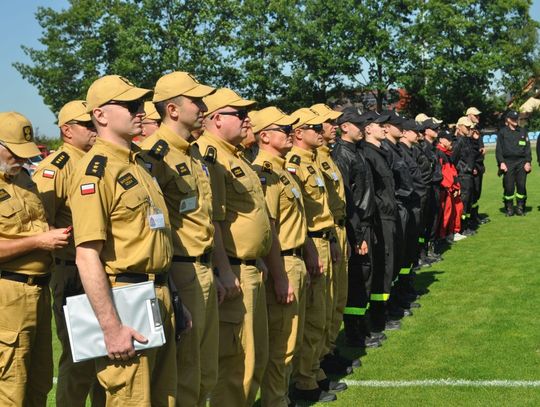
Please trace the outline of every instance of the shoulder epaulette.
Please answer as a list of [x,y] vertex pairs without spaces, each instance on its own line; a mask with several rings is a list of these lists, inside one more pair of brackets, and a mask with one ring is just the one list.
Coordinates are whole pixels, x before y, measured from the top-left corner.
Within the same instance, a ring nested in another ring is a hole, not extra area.
[[66,164],[69,161],[70,157],[66,152],[60,152],[50,163],[60,169],[62,169]]
[[97,176],[95,177],[101,178],[104,174],[107,162],[107,157],[99,155],[95,155],[88,164],[85,175]]
[[158,140],[152,147],[149,151],[148,154],[153,158],[159,161],[163,159],[168,152],[169,148],[168,144],[166,141],[162,140]]
[[208,146],[205,153],[204,158],[204,160],[210,163],[215,163],[217,158],[217,152],[216,148],[212,146]]
[[4,188],[0,189],[0,202],[4,201],[10,198],[11,196]]
[[269,161],[265,161],[263,162],[262,171],[271,174],[273,173],[273,169],[272,165]]
[[300,165],[301,159],[299,155],[298,155],[295,154],[290,157],[289,162],[296,165]]

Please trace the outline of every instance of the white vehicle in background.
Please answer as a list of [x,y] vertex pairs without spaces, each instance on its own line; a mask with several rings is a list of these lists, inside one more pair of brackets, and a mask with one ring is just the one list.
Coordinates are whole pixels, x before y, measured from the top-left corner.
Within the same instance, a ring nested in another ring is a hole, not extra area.
[[42,160],[43,162],[43,158],[41,155],[37,155],[28,159],[26,163],[23,166],[28,172],[30,176],[34,176],[33,175],[37,167]]

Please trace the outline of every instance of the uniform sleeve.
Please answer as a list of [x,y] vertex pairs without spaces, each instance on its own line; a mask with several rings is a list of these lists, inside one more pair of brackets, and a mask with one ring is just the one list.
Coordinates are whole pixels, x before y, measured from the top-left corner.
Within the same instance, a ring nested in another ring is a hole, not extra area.
[[66,184],[62,171],[53,166],[45,166],[38,169],[33,176],[33,180],[37,186],[44,209],[48,224],[54,227],[56,219],[56,211],[64,204],[67,195]]
[[265,199],[269,215],[270,218],[276,220],[279,216],[280,187],[280,182],[277,177],[272,175],[266,177],[266,185],[263,185],[263,191],[265,195]]
[[526,162],[532,163],[532,159],[531,148],[530,139],[527,135],[527,130],[525,129],[521,130],[525,133],[526,143],[526,152],[525,150],[526,158]]
[[114,181],[108,182],[106,173],[104,178],[99,178],[94,176],[74,174],[70,188],[69,197],[72,214],[75,246],[91,241],[105,240],[107,235],[107,230],[112,211],[114,191],[113,189]]
[[504,135],[502,131],[497,132],[496,147],[496,156],[497,164],[499,165],[504,162],[504,160],[502,148],[503,143]]

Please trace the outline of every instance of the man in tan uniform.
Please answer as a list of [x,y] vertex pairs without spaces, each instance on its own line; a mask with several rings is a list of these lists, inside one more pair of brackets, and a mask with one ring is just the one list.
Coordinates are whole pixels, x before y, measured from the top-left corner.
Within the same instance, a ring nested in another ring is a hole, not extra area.
[[139,145],[147,138],[149,137],[157,131],[161,123],[161,117],[157,111],[154,105],[151,101],[145,101],[144,104],[144,115],[142,119],[142,131],[140,135],[133,138],[133,142]]
[[[96,359],[97,377],[106,392],[107,406],[174,406],[176,395],[176,352],[172,306],[167,281],[167,271],[170,266],[172,255],[171,227],[168,218],[167,208],[161,191],[145,168],[136,146],[131,143],[133,136],[140,134],[143,111],[143,99],[151,90],[137,88],[126,79],[114,74],[97,79],[90,87],[87,94],[87,110],[91,115],[99,136],[90,153],[82,158],[74,170],[69,196],[72,212],[76,251],[76,262],[84,288],[103,331],[109,358]],[[161,347],[135,353],[133,341],[144,342],[145,338],[131,327],[123,325],[119,319],[110,292],[111,286],[150,281],[154,281],[167,342]]]
[[219,351],[218,382],[211,395],[211,406],[251,406],[257,394],[268,358],[268,338],[266,304],[263,276],[257,259],[268,255],[272,241],[271,227],[259,178],[237,148],[243,139],[250,124],[246,110],[256,102],[243,99],[230,89],[222,88],[203,99],[208,109],[204,134],[197,140],[197,144],[210,170],[214,219],[217,225],[214,255],[214,263],[219,273],[219,278],[226,291],[226,298],[220,306]]
[[347,301],[348,289],[348,245],[345,227],[345,189],[342,174],[330,155],[331,149],[336,141],[336,131],[337,127],[336,120],[342,113],[333,110],[324,104],[316,104],[310,108],[326,119],[322,127],[323,145],[317,149],[318,164],[324,178],[329,197],[329,204],[334,220],[334,226],[336,234],[337,245],[340,251],[339,260],[333,265],[327,299],[327,318],[327,336],[323,350],[321,366],[326,373],[339,374],[347,374],[351,372],[351,365],[360,366],[359,360],[352,361],[340,356],[336,348],[336,340],[342,325],[343,315]]
[[[72,226],[71,208],[67,199],[72,171],[75,165],[94,144],[96,137],[95,129],[90,117],[86,110],[86,102],[79,100],[69,102],[63,106],[58,115],[58,124],[64,144],[60,149],[43,160],[36,170],[33,176],[41,197],[49,225],[58,228],[66,228]],[[103,403],[103,396],[96,379],[95,364],[93,360],[73,363],[63,308],[67,297],[84,293],[75,263],[75,248],[71,240],[69,245],[55,252],[55,270],[52,274],[50,285],[53,296],[53,309],[58,337],[62,346],[62,353],[59,361],[58,378],[56,390],[56,406],[84,406],[90,390],[94,406]]]
[[36,186],[22,167],[27,158],[39,155],[39,150],[33,141],[32,125],[24,116],[14,112],[0,113],[0,214],[0,319],[0,406],[45,406],[47,395],[52,387],[53,366],[52,361],[51,306],[48,286],[53,258],[52,251],[66,246],[71,233],[65,228],[49,230],[44,211]]
[[208,171],[198,149],[189,145],[190,132],[202,127],[203,113],[207,110],[201,98],[213,92],[214,88],[200,84],[187,72],[174,72],[161,77],[156,84],[153,100],[163,120],[159,130],[141,144],[148,168],[159,184],[163,192],[171,220],[174,254],[170,273],[182,301],[190,311],[194,327],[183,334],[177,345],[177,406],[205,406],[207,398],[217,381],[218,355],[218,309],[217,296],[212,269],[212,255],[214,235],[214,227],[212,221],[212,196]]
[[253,164],[263,187],[271,221],[275,226],[277,238],[272,242],[279,254],[278,264],[268,264],[269,276],[266,285],[266,293],[269,324],[269,360],[261,388],[261,398],[262,406],[288,407],[289,401],[287,394],[294,353],[300,347],[303,334],[305,311],[307,273],[304,258],[317,262],[318,258],[312,241],[307,242],[307,226],[300,187],[295,179],[285,168],[285,155],[292,147],[291,129],[296,120],[275,107],[269,107],[249,114],[259,146],[259,152]]
[[327,119],[308,108],[301,108],[291,115],[299,120],[294,126],[293,147],[288,154],[286,167],[289,172],[297,177],[301,187],[307,220],[308,234],[315,244],[322,266],[321,270],[311,271],[306,306],[306,314],[303,343],[296,357],[294,378],[295,384],[294,399],[327,402],[338,398],[328,390],[344,390],[347,386],[343,383],[330,382],[320,367],[320,358],[323,351],[326,337],[327,313],[326,309],[328,280],[331,274],[332,258],[337,259],[337,247],[335,243],[335,235],[334,222],[328,201],[328,195],[322,174],[317,164],[317,148],[323,144],[322,125]]

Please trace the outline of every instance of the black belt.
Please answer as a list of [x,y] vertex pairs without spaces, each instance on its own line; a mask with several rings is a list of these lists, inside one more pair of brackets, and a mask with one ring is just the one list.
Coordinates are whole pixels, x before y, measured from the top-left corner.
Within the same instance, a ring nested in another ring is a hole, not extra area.
[[55,263],[58,265],[75,266],[77,266],[76,265],[75,261],[69,260],[65,260],[57,258],[55,258]]
[[331,236],[330,231],[331,230],[322,230],[318,231],[308,231],[308,237],[313,238],[321,238],[327,240],[329,240]]
[[346,222],[345,219],[341,219],[337,221],[336,220],[335,224],[341,227],[344,227]]
[[115,275],[110,275],[110,277],[114,278],[115,282],[130,283],[134,284],[153,280],[155,284],[160,285],[166,285],[168,276],[167,273],[155,274],[133,273],[122,273]]
[[246,260],[233,257],[229,257],[228,256],[230,265],[241,265],[243,264],[249,266],[256,266],[256,259]]
[[7,271],[0,270],[0,279],[4,279],[24,283],[30,285],[45,286],[49,284],[50,278],[50,274],[38,276],[34,276],[23,274]]
[[301,258],[303,258],[303,249],[302,247],[299,247],[291,249],[281,251],[281,255],[282,257],[289,256],[293,256]]
[[212,252],[207,252],[202,255],[197,257],[193,256],[176,256],[178,255],[173,256],[172,261],[175,262],[196,263],[194,262],[205,263],[210,263],[212,256]]

